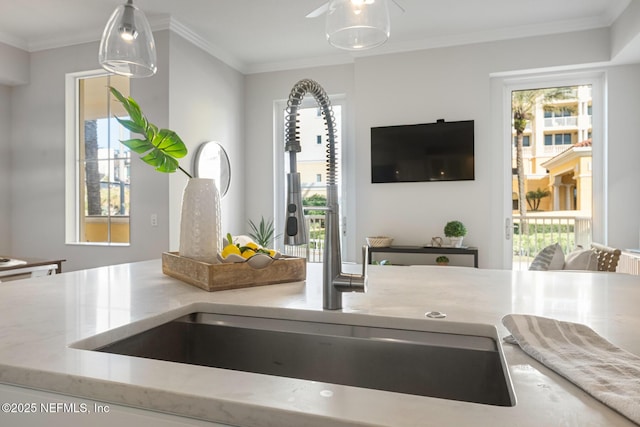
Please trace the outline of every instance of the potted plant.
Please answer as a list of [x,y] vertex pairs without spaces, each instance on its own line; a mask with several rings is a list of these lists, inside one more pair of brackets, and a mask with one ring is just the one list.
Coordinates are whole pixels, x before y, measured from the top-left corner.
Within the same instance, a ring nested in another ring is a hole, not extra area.
[[273,220],[265,221],[264,217],[260,217],[262,218],[257,226],[252,220],[248,220],[251,231],[249,235],[256,243],[264,248],[270,247],[273,240],[280,235],[276,236],[274,227]]
[[438,256],[436,259],[436,263],[439,265],[448,265],[449,261],[450,261],[448,257],[444,256]]
[[444,232],[445,236],[449,238],[452,246],[455,247],[461,247],[463,238],[467,233],[466,228],[463,223],[457,220],[447,222],[444,228]]

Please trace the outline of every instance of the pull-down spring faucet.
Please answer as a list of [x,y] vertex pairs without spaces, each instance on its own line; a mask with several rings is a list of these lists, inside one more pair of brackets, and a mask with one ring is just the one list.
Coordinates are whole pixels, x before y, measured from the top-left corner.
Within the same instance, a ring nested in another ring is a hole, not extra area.
[[296,83],[290,93],[287,105],[285,135],[285,151],[289,152],[290,171],[287,177],[287,208],[285,230],[285,244],[292,245],[307,244],[307,234],[302,205],[300,174],[297,171],[296,153],[301,151],[298,128],[298,110],[305,95],[311,93],[321,110],[325,123],[328,141],[327,150],[327,176],[326,180],[327,202],[325,220],[325,242],[323,264],[323,309],[335,310],[343,308],[341,292],[364,291],[366,282],[367,246],[363,247],[363,275],[343,274],[341,268],[342,261],[340,248],[338,192],[336,182],[337,168],[335,152],[335,121],[329,98],[323,88],[315,80],[303,79]]

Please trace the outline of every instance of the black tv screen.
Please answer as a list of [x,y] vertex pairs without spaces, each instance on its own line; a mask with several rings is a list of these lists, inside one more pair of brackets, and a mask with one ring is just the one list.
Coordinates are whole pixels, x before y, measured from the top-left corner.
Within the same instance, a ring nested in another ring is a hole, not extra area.
[[474,180],[474,120],[447,122],[439,119],[436,123],[378,127],[371,128],[371,183],[443,181]]

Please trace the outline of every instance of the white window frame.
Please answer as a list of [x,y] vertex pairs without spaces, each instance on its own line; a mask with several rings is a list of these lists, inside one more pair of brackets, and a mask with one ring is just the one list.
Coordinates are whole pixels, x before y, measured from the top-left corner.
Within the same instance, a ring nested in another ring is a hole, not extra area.
[[[350,257],[349,245],[352,240],[355,229],[355,223],[347,220],[353,218],[353,213],[347,195],[350,191],[350,184],[354,180],[349,174],[354,172],[353,160],[348,156],[349,150],[344,143],[347,138],[347,101],[345,95],[329,95],[332,107],[341,106],[341,125],[340,134],[342,138],[339,148],[340,152],[338,169],[341,181],[340,190],[340,220],[342,252],[343,260],[348,261]],[[284,140],[284,119],[283,112],[287,106],[287,100],[274,101],[274,159],[274,218],[276,222],[276,231],[283,226],[285,215],[285,192],[286,186],[284,174],[285,167]],[[317,107],[317,103],[309,93],[303,100],[299,108],[310,108]],[[276,240],[276,245],[280,250],[284,247],[282,235]],[[349,222],[353,225],[348,227]]]
[[100,242],[84,242],[80,240],[80,215],[79,185],[80,175],[78,168],[79,162],[79,140],[80,136],[78,119],[79,115],[79,83],[81,79],[110,76],[102,69],[101,69],[66,74],[65,79],[65,244],[70,245],[95,246],[115,246],[128,247],[132,243]]
[[[601,143],[595,144],[592,149],[593,169],[592,198],[592,241],[606,242],[607,232],[607,163],[606,102],[606,71],[595,69],[585,71],[546,73],[522,75],[505,75],[495,74],[495,89],[502,92],[496,99],[501,99],[500,116],[495,123],[501,123],[502,141],[512,141],[511,104],[511,95],[512,91],[533,89],[544,87],[561,87],[587,85],[592,85],[592,104],[597,107],[592,109],[593,138]],[[502,207],[504,215],[500,224],[504,239],[502,239],[503,268],[510,269],[512,268],[512,205],[512,178],[511,174],[512,154],[511,143],[505,144],[502,159],[503,195]]]

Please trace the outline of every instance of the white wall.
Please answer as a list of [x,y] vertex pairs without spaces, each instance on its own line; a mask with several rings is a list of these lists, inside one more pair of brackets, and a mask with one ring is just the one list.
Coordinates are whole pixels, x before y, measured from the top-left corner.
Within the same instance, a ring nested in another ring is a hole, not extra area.
[[[459,219],[468,226],[467,244],[480,247],[480,267],[500,268],[504,266],[502,255],[505,246],[503,209],[498,205],[504,200],[504,141],[495,130],[495,115],[503,115],[501,98],[497,103],[491,98],[503,96],[492,89],[492,76],[501,73],[524,74],[527,70],[568,69],[605,62],[610,59],[610,42],[608,29],[590,31],[377,56],[358,58],[353,67],[344,66],[247,76],[247,169],[265,176],[273,176],[272,165],[262,164],[267,156],[265,138],[273,129],[269,102],[286,96],[296,77],[309,75],[322,83],[330,94],[336,87],[353,85],[354,90],[347,92],[351,113],[349,126],[355,126],[355,137],[346,143],[355,145],[356,231],[350,252],[355,254],[367,235],[387,234],[395,238],[394,244],[418,245],[429,242],[432,236],[443,236],[443,225],[450,219]],[[448,120],[475,119],[476,180],[468,182],[370,184],[370,126],[432,122],[441,118]],[[616,78],[616,84],[609,87],[609,106],[629,107],[624,116],[630,119],[640,111],[630,91],[617,90],[615,85],[637,87],[631,73],[611,68],[611,78]],[[247,212],[271,209],[268,182],[254,187],[247,187]],[[628,247],[628,238],[610,225],[609,243]],[[610,186],[609,208],[628,206],[627,199],[621,199]],[[629,167],[626,178],[637,183],[639,175],[637,168]],[[627,140],[636,138],[631,128],[618,128]],[[638,222],[637,207],[631,207],[636,212],[633,229],[637,239]],[[621,150],[618,142],[611,144],[611,150]],[[623,159],[625,154],[614,154],[611,158]],[[328,83],[324,73],[333,77]]]
[[10,133],[11,127],[10,112],[11,88],[0,84],[0,256],[5,256],[10,254],[10,226],[9,222],[10,214],[10,181],[11,177],[10,172],[11,157],[10,148]]
[[[41,258],[59,257],[67,259],[63,270],[72,270],[156,258],[164,251],[177,250],[181,198],[186,179],[179,171],[171,176],[157,172],[141,161],[132,161],[131,218],[131,246],[125,247],[66,245],[64,239],[64,154],[65,150],[64,89],[66,73],[97,69],[97,42],[32,53],[29,83],[9,89],[0,86],[0,126],[8,120],[8,114],[3,114],[2,107],[11,105],[12,122],[11,137],[2,142],[2,153],[6,153],[11,142],[12,160],[9,170],[12,183],[11,191],[0,209],[10,218],[11,230],[9,239],[8,226],[0,225],[0,238],[7,232],[7,249],[14,256]],[[183,138],[191,153],[180,162],[182,167],[191,172],[193,157],[198,146],[208,140],[219,140],[228,152],[232,165],[232,183],[229,193],[223,200],[223,226],[234,231],[244,226],[243,79],[242,75],[168,30],[154,33],[158,54],[158,71],[155,77],[131,80],[131,93],[152,123],[174,130]],[[152,228],[150,218],[153,213],[158,216],[158,226]],[[0,164],[8,162],[3,154]]]
[[[203,143],[209,141],[217,141],[223,146],[229,157],[231,165],[231,184],[228,192],[222,200],[222,229],[224,234],[230,232],[234,235],[244,231],[245,220],[244,201],[245,172],[244,153],[244,76],[179,36],[171,33],[169,98],[170,128],[178,133],[188,147],[189,155],[180,161],[181,166],[193,174],[193,163],[197,149]],[[179,227],[182,193],[187,181],[185,174],[177,173],[171,176],[170,193],[170,242],[171,250],[177,250],[179,245]]]

